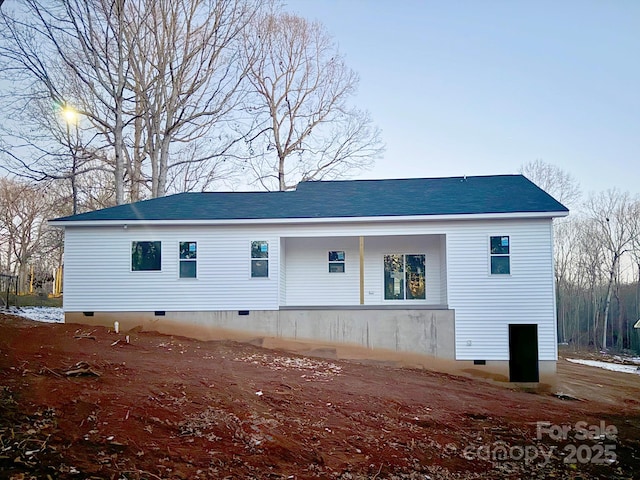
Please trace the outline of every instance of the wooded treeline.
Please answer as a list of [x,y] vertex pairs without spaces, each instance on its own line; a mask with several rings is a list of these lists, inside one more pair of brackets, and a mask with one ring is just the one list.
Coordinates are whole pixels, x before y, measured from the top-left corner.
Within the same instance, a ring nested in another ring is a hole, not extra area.
[[559,168],[538,160],[525,165],[521,172],[572,210],[569,217],[554,220],[554,250],[558,329],[558,341],[580,349],[601,349],[618,351],[631,350],[640,353],[640,331],[633,328],[640,315],[640,201],[638,197],[614,188],[582,197],[579,186],[573,176]]

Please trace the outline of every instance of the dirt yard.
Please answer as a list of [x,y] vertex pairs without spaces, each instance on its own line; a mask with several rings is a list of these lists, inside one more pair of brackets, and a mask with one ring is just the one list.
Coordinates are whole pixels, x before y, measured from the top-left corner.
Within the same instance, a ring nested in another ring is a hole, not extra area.
[[501,478],[632,479],[640,469],[640,377],[559,361],[558,393],[525,392],[479,379],[381,363],[348,361],[308,356],[229,341],[204,342],[143,332],[115,333],[104,328],[38,323],[0,314],[0,478],[7,479],[309,479],[497,479]]

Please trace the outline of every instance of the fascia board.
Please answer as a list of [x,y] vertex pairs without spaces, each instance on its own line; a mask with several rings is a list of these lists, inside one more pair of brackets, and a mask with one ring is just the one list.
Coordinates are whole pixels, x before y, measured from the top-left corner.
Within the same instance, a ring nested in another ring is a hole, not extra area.
[[217,220],[213,219],[201,220],[94,220],[80,221],[66,220],[62,221],[50,220],[49,224],[56,227],[87,227],[110,226],[130,226],[161,225],[165,226],[198,225],[214,226],[219,225],[268,225],[291,224],[321,224],[344,223],[382,223],[405,222],[424,222],[447,221],[474,220],[517,219],[530,219],[564,217],[570,213],[562,210],[557,212],[528,212],[436,215],[400,216],[354,217],[291,218],[271,219],[227,219]]

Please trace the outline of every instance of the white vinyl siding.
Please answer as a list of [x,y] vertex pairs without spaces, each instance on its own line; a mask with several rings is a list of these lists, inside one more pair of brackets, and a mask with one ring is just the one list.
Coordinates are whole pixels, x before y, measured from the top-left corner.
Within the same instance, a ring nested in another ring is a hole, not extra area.
[[446,244],[446,236],[441,234],[440,239],[440,286],[441,290],[440,295],[441,303],[444,305],[448,305],[447,280],[447,272],[446,253],[447,249]]
[[279,244],[279,296],[279,304],[283,306],[286,302],[286,295],[285,297],[286,289],[286,258],[285,239],[281,237]]
[[[285,242],[286,260],[286,306],[336,306],[359,305],[359,239],[352,237],[347,238],[309,238],[299,239],[287,238]],[[340,250],[345,252],[345,272],[340,274],[330,273],[328,269],[328,250]]]
[[[286,306],[331,306],[358,305],[360,296],[360,264],[359,237],[333,237],[329,238],[287,238],[285,243],[286,259]],[[440,249],[440,241],[438,236],[379,236],[365,238],[365,269],[364,281],[365,305],[378,305],[389,304],[384,298],[383,282],[384,278],[384,255],[390,253],[420,253],[426,255],[426,300],[393,301],[398,307],[410,305],[442,305],[445,299],[442,295],[440,264],[444,254]],[[327,256],[329,250],[345,250],[345,272],[340,274],[328,273]]]
[[[552,241],[552,223],[550,219],[528,219],[498,220],[476,220],[367,223],[329,222],[321,224],[251,225],[219,226],[75,227],[66,227],[64,305],[65,311],[121,311],[276,310],[281,306],[355,306],[359,304],[359,236],[365,236],[365,305],[389,305],[383,301],[383,254],[388,253],[424,253],[426,257],[426,300],[413,300],[416,305],[446,305],[455,311],[456,358],[462,360],[509,360],[508,325],[512,323],[534,323],[538,325],[540,360],[556,360],[556,333]],[[151,238],[162,242],[162,270],[158,272],[130,272],[131,241]],[[509,235],[511,275],[490,275],[488,241],[490,235]],[[177,256],[164,253],[178,251],[179,241],[198,242],[198,279],[180,283]],[[269,241],[269,279],[250,279],[250,243],[253,239]],[[328,250],[345,250],[345,274],[329,274],[327,266]],[[398,302],[398,309],[410,302]]]
[[[173,310],[191,311],[204,310],[273,310],[278,308],[278,289],[279,269],[278,250],[279,238],[271,232],[246,228],[171,227],[139,228],[131,226],[127,229],[112,227],[88,228],[67,228],[65,238],[65,284],[64,307],[66,311],[140,311]],[[143,236],[163,242],[162,268],[160,272],[130,272],[131,242]],[[176,255],[164,254],[178,251],[180,242],[187,238],[198,243],[198,278],[190,282],[179,281],[179,263]],[[269,241],[270,278],[256,280],[250,278],[250,241],[257,238]]]
[[[556,330],[554,298],[553,256],[551,238],[551,222],[547,220],[527,220],[529,221],[469,222],[447,235],[448,294],[450,307],[455,309],[456,335],[456,359],[509,360],[508,325],[513,323],[538,324],[539,360],[556,360]],[[511,275],[490,275],[488,268],[487,238],[496,232],[510,236],[510,253]]]

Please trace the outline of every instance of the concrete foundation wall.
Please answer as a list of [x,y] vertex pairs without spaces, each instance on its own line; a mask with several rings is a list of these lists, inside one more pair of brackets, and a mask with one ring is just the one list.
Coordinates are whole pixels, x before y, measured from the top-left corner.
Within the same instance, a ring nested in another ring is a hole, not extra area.
[[[463,372],[479,377],[490,379],[499,382],[509,382],[509,361],[495,361],[487,360],[485,365],[474,365],[474,361],[463,361],[459,360],[457,362]],[[519,383],[515,384],[526,387],[530,385],[538,390],[554,390],[556,383],[556,361],[539,360],[538,364],[539,372],[539,383],[535,384]]]
[[272,311],[232,311],[166,312],[164,316],[149,312],[93,312],[93,316],[87,316],[81,312],[65,312],[65,322],[108,326],[112,327],[117,319],[122,332],[139,326],[143,330],[184,336],[206,340],[225,338],[238,339],[263,336],[360,346],[372,349],[383,349],[401,352],[409,352],[452,360],[455,356],[454,343],[454,310],[397,309],[292,309]]
[[[429,368],[455,374],[464,374],[501,383],[509,381],[509,360],[487,360],[485,365],[474,365],[473,361],[455,360],[454,311],[445,309],[435,310],[411,309],[402,310],[388,309],[292,309],[275,311],[248,311],[243,315],[236,311],[194,312],[165,312],[165,316],[150,312],[93,312],[92,317],[79,312],[65,312],[65,322],[112,327],[117,320],[121,332],[137,329],[206,340],[228,340],[248,341],[275,348],[292,348],[292,343],[278,340],[296,340],[296,351],[317,353],[327,347],[338,352],[338,358],[352,358],[390,361],[406,365]],[[531,386],[536,388],[551,389],[555,387],[556,361],[539,361],[540,383]]]

